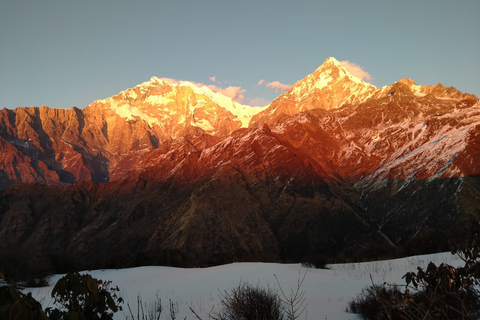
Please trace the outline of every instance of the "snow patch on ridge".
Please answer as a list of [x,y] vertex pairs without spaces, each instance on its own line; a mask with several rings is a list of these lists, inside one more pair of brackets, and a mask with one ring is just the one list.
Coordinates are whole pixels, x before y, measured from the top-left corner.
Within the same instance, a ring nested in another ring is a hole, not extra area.
[[126,90],[126,95],[129,99],[130,98],[134,100],[138,98],[136,97],[138,97],[136,92],[134,90],[130,89],[128,90]]
[[165,105],[171,102],[175,102],[174,100],[165,96],[159,95],[149,95],[145,100],[145,102],[156,105]]
[[329,84],[333,79],[330,74],[328,74],[322,73],[316,82],[315,82],[313,87],[316,88],[321,89]]
[[116,105],[114,106],[112,105],[111,109],[115,111],[117,115],[118,115],[123,118],[125,118],[127,121],[134,120],[136,116],[151,126],[155,125],[153,124],[159,125],[159,121],[155,118],[147,115],[136,107],[133,107],[127,104],[122,104],[124,105]]
[[410,87],[415,96],[420,97],[422,97],[426,95],[426,94],[422,92],[422,89],[423,87],[419,85],[413,85]]
[[207,132],[210,132],[215,130],[215,129],[209,121],[205,119],[201,119],[203,120],[196,120],[194,123],[192,120],[191,125],[192,125],[196,126],[202,129]]

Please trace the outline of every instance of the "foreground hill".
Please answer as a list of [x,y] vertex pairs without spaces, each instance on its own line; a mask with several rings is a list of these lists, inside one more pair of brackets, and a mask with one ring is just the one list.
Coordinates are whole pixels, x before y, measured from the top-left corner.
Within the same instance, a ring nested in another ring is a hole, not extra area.
[[[300,260],[312,255],[349,255],[374,248],[393,248],[403,245],[413,237],[436,235],[428,250],[437,250],[444,240],[461,232],[468,218],[478,219],[480,212],[480,105],[477,97],[441,86],[420,86],[408,78],[379,89],[354,77],[333,58],[329,58],[311,75],[300,81],[264,109],[253,110],[190,83],[173,84],[164,79],[153,78],[148,82],[108,99],[97,101],[85,109],[57,110],[44,107],[1,111],[0,141],[3,150],[2,186],[12,185],[0,194],[0,251],[18,250],[31,253],[45,264],[67,256],[73,263],[89,267],[115,267],[154,263],[187,266],[210,265],[242,260]],[[34,184],[21,184],[17,182],[38,182]]]

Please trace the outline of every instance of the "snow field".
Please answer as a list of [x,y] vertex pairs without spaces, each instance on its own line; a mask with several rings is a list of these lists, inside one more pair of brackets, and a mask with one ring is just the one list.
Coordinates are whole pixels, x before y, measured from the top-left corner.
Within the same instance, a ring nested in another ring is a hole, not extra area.
[[[161,319],[169,319],[168,312],[169,299],[178,305],[177,319],[197,319],[190,310],[190,306],[205,320],[209,319],[208,313],[219,309],[220,291],[228,291],[243,281],[253,285],[269,286],[274,289],[278,290],[276,275],[284,292],[289,295],[290,290],[296,290],[299,279],[307,272],[301,289],[305,294],[308,314],[306,319],[325,319],[352,320],[361,318],[356,315],[346,312],[348,302],[358,294],[365,287],[374,283],[404,284],[402,277],[406,272],[416,271],[417,267],[425,268],[430,261],[438,265],[443,262],[456,266],[462,265],[462,261],[456,256],[446,253],[418,256],[392,260],[359,263],[331,264],[327,270],[307,268],[299,264],[255,263],[237,263],[207,268],[198,268],[190,269],[155,266],[113,270],[99,270],[85,271],[95,278],[112,281],[112,285],[120,287],[120,293],[124,300],[123,310],[116,313],[114,319],[130,319],[127,304],[128,302],[136,318],[138,296],[146,306],[143,310],[148,311],[150,305],[159,297],[162,302],[163,310]],[[51,306],[50,294],[54,284],[62,275],[54,275],[50,280],[51,286],[43,288],[26,288],[24,292],[29,292],[46,307]]]

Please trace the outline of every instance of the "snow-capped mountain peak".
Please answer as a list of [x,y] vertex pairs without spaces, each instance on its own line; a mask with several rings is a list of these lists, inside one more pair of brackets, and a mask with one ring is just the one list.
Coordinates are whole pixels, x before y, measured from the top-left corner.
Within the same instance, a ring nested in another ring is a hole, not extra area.
[[301,80],[296,82],[287,94],[290,99],[301,100],[310,96],[320,94],[324,95],[333,92],[338,93],[336,101],[332,104],[328,105],[326,109],[330,109],[337,108],[346,103],[358,103],[365,100],[373,94],[378,88],[365,82],[361,79],[352,75],[339,61],[332,57],[330,57],[311,74]]
[[[172,88],[172,92],[176,92],[183,87],[190,87],[196,95],[203,95],[222,108],[231,113],[239,120],[241,121],[241,127],[247,127],[250,120],[254,115],[264,110],[266,107],[253,106],[245,105],[239,102],[234,101],[233,99],[219,92],[215,91],[209,86],[199,83],[181,80],[179,81],[168,78],[160,78],[153,76],[148,82],[141,84],[144,86],[166,86]],[[205,99],[198,99],[201,102]]]
[[342,65],[338,60],[333,57],[329,57],[316,69],[318,70],[336,68],[340,69],[341,70],[346,73],[348,73],[348,71]]
[[289,91],[283,94],[272,102],[268,109],[253,117],[251,123],[261,123],[266,122],[271,124],[275,121],[276,115],[286,114],[291,115],[304,111],[320,108],[328,110],[338,108],[345,104],[358,104],[363,102],[373,95],[377,91],[376,87],[352,75],[339,61],[332,57],[330,57],[311,74],[308,75],[303,79],[296,82]]
[[266,108],[252,107],[234,101],[220,92],[216,92],[207,86],[189,81],[179,81],[168,78],[161,78],[153,76],[150,80],[142,83],[132,88],[127,89],[112,97],[96,101],[87,108],[99,108],[119,116],[127,122],[141,121],[151,128],[161,132],[163,136],[176,138],[180,136],[191,127],[197,127],[212,135],[226,135],[235,130],[242,127],[247,127],[250,120],[255,114]]

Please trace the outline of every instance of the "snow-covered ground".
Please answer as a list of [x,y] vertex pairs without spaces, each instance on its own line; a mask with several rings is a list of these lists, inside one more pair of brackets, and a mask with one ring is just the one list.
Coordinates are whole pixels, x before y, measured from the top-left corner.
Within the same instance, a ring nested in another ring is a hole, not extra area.
[[[301,288],[305,293],[308,314],[307,319],[360,319],[360,317],[346,312],[348,302],[360,292],[362,288],[373,283],[391,283],[404,284],[402,277],[406,272],[415,271],[418,266],[425,268],[430,261],[438,265],[443,262],[456,266],[462,265],[462,261],[449,253],[440,253],[399,259],[373,262],[340,264],[329,265],[328,270],[306,268],[298,264],[254,263],[236,263],[208,268],[187,269],[155,266],[113,270],[94,270],[86,272],[98,279],[111,280],[113,285],[118,286],[125,301],[124,310],[117,313],[114,319],[126,319],[128,314],[127,302],[136,316],[138,295],[143,302],[149,304],[160,297],[164,310],[161,319],[169,319],[167,311],[169,299],[178,304],[177,319],[196,319],[190,308],[194,309],[203,319],[207,320],[209,312],[219,307],[219,291],[229,290],[244,281],[254,285],[258,284],[278,289],[275,274],[279,280],[280,284],[285,292],[296,288],[298,280],[306,273],[305,280]],[[44,288],[26,288],[25,292],[29,291],[46,307],[51,305],[50,291],[55,283],[62,275],[55,275],[50,280],[51,286]]]

